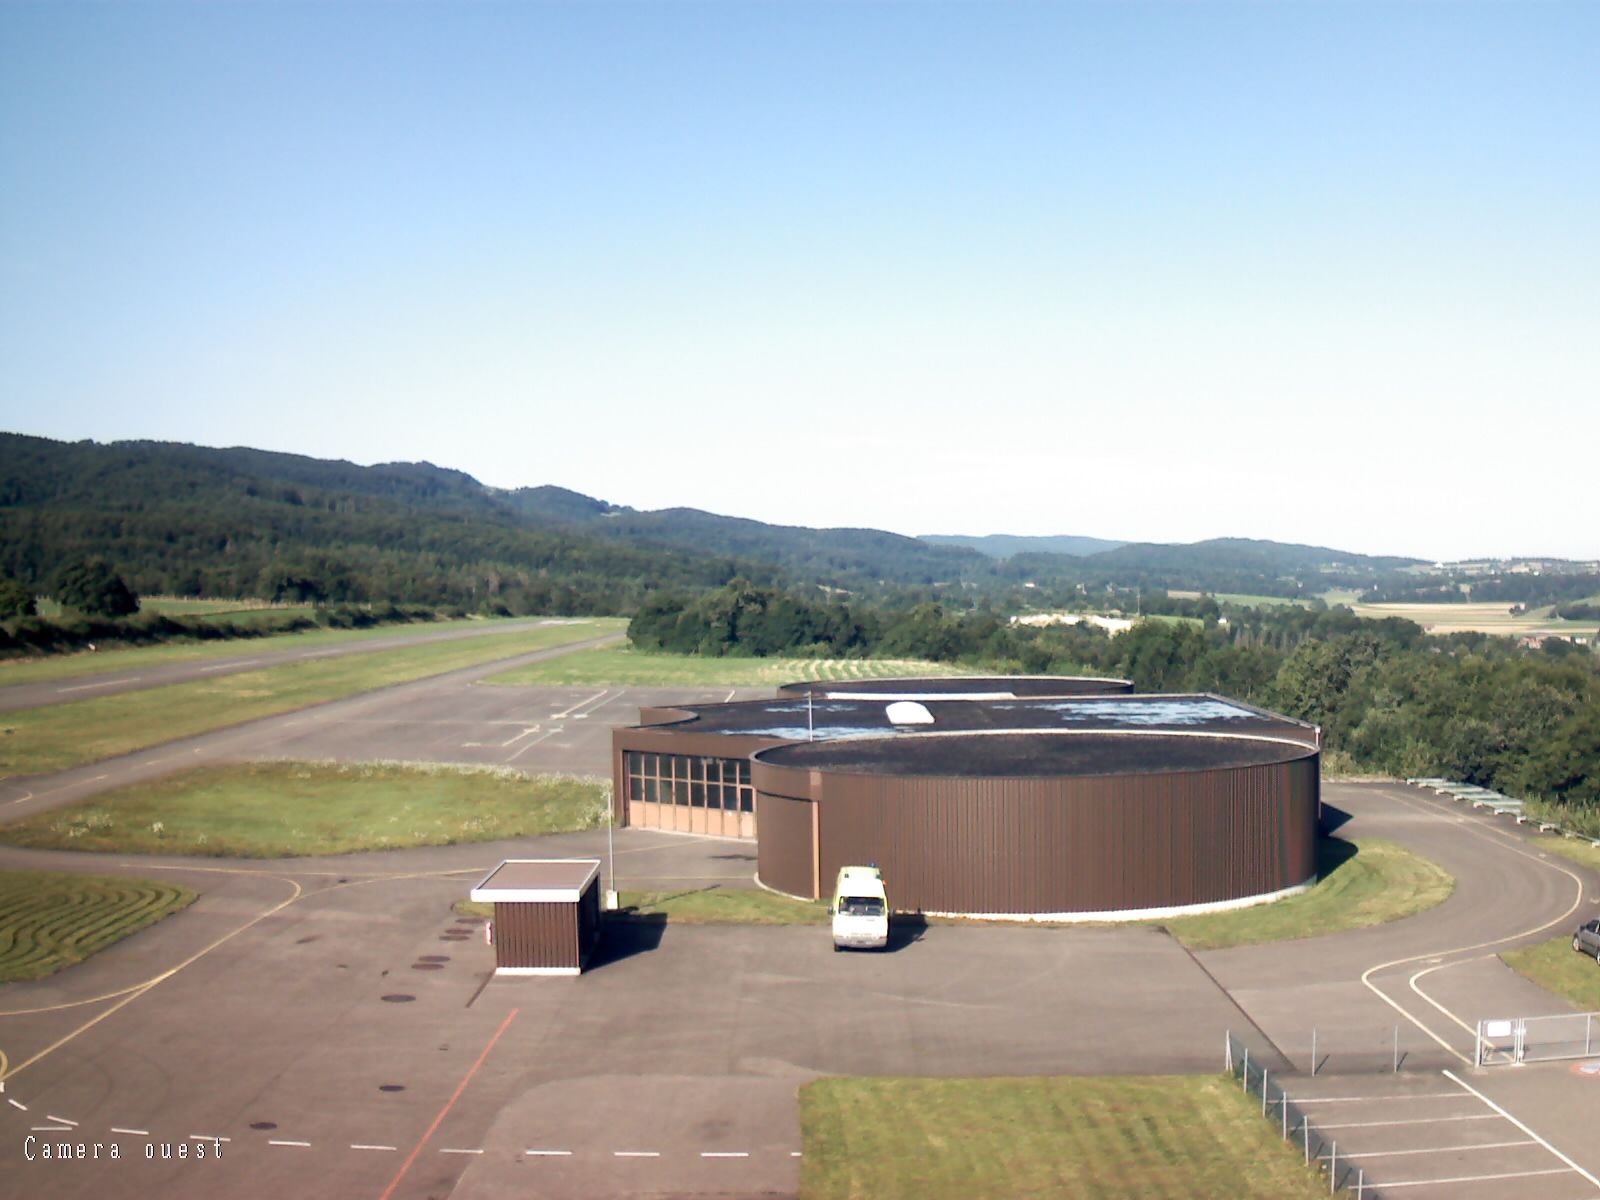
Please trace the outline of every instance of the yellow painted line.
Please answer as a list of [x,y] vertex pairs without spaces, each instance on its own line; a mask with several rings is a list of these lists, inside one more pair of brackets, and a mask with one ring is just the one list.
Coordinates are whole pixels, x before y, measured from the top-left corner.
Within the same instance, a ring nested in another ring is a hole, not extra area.
[[[0,1079],[9,1079],[67,1044],[96,1025],[180,972],[217,948],[297,901],[304,893],[303,888],[294,880],[285,880],[293,889],[293,895],[262,912],[244,924],[215,940],[183,961],[130,990],[119,1000],[104,1011],[15,1066],[8,1069]],[[82,1002],[29,1011],[53,1011],[61,1008],[76,1007]],[[6,1012],[0,1016],[23,1015],[19,1012]]]

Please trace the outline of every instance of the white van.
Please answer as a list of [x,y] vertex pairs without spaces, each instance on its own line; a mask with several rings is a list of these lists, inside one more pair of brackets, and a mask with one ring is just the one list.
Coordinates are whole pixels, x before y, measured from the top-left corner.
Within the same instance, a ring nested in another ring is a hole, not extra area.
[[881,872],[876,866],[845,866],[839,870],[831,908],[834,949],[838,951],[846,948],[867,949],[884,949],[888,942],[889,909]]

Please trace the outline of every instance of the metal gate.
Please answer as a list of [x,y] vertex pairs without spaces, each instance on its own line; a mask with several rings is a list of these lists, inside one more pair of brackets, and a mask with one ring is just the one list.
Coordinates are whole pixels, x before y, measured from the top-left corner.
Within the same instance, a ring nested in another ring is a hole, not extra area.
[[1600,1051],[1600,1013],[1581,1013],[1548,1016],[1483,1019],[1478,1022],[1476,1037],[1476,1066],[1515,1065],[1527,1062],[1549,1061],[1590,1057]]

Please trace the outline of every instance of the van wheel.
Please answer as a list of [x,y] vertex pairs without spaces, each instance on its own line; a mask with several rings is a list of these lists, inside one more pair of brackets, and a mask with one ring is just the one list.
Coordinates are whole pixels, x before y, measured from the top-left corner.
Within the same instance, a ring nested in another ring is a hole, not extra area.
[[1572,944],[1573,951],[1582,952],[1581,940],[1578,937],[1574,937]]

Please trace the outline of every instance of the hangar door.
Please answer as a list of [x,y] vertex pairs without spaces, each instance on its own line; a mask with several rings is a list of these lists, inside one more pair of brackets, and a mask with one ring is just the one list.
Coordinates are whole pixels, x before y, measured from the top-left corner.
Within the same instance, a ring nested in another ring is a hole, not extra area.
[[624,751],[624,771],[628,812],[627,822],[630,826],[731,837],[755,838],[756,820],[748,759],[658,753]]

